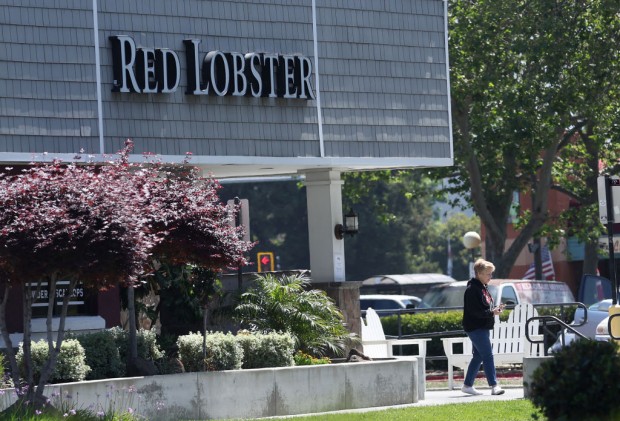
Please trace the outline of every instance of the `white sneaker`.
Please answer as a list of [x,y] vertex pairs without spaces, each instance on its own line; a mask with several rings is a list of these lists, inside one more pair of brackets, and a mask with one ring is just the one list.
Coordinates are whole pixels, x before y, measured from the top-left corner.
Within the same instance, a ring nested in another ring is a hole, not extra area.
[[505,389],[504,391],[499,385],[494,385],[496,386],[492,386],[491,393],[491,395],[500,395],[505,393]]
[[477,390],[472,386],[463,385],[463,386],[461,389],[462,392],[467,394],[474,395],[481,395],[482,393]]

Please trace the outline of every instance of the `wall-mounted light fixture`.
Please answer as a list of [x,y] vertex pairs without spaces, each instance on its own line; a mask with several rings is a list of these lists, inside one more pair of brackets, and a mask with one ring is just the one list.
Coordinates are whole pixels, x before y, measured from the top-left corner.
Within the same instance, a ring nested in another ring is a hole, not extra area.
[[334,229],[335,237],[340,240],[344,238],[344,234],[348,234],[352,236],[359,232],[358,221],[358,216],[351,208],[348,213],[344,215],[344,224],[337,224]]

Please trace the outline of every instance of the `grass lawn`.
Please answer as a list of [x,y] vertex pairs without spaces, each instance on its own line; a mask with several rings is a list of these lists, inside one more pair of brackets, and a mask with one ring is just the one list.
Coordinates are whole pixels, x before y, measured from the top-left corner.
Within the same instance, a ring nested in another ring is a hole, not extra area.
[[522,399],[520,400],[491,402],[487,401],[462,404],[452,404],[433,406],[413,407],[358,413],[324,414],[315,416],[287,417],[296,421],[373,421],[377,420],[386,421],[413,421],[417,420],[424,421],[428,420],[439,421],[474,421],[485,420],[518,421],[530,421],[534,420],[545,421],[545,417],[533,406],[529,400]]

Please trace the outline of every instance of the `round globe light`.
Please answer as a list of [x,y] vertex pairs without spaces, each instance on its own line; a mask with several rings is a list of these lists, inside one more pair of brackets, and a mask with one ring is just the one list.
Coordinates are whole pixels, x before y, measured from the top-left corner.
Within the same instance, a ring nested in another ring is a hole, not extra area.
[[465,233],[462,240],[464,245],[467,249],[473,249],[479,247],[481,242],[481,238],[479,234],[473,231],[472,231]]

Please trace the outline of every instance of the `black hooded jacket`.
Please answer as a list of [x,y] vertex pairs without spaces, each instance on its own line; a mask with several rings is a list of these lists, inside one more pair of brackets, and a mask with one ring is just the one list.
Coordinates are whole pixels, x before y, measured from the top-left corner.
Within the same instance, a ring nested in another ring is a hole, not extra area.
[[495,319],[492,311],[493,305],[493,300],[491,295],[481,281],[476,278],[472,278],[468,283],[464,295],[463,329],[467,332],[482,328],[491,330],[494,326]]

